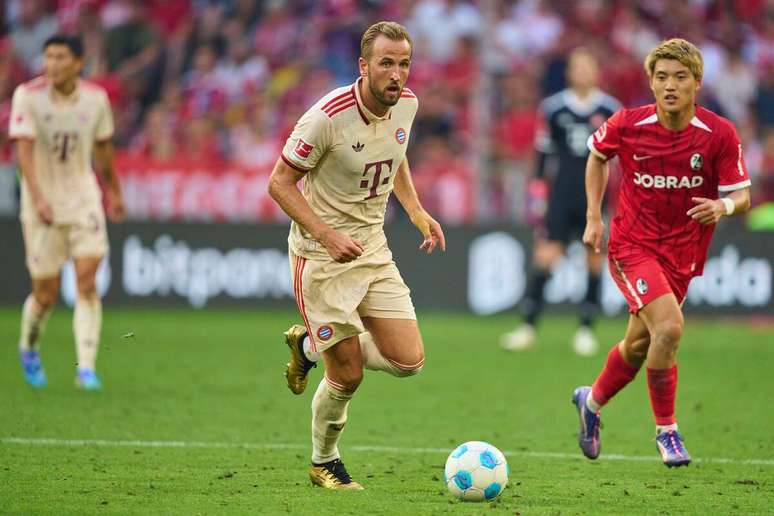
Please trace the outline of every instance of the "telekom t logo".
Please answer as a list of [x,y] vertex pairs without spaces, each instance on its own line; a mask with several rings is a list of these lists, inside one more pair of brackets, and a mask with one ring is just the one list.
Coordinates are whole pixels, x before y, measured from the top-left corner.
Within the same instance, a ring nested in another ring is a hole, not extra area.
[[[389,159],[390,160],[377,161],[379,162],[366,163],[364,167],[363,177],[366,176],[371,168],[375,168],[372,183],[367,179],[361,180],[360,187],[369,189],[369,195],[364,200],[371,199],[377,197],[377,189],[380,184],[387,185],[389,181],[389,175],[391,171],[393,160]],[[386,169],[386,175],[382,178],[383,165]]]

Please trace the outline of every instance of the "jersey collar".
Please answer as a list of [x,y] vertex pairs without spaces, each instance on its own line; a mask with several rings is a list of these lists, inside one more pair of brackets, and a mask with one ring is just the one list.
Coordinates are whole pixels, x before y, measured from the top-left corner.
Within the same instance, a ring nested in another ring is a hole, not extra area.
[[601,90],[595,88],[590,91],[588,96],[584,99],[581,99],[575,91],[568,87],[564,92],[564,99],[566,104],[573,112],[579,116],[586,116],[592,113],[600,103],[602,96]]
[[76,80],[75,88],[71,94],[67,96],[64,96],[55,92],[53,84],[47,81],[47,86],[49,91],[49,95],[52,101],[59,103],[75,103],[79,99],[81,90],[81,78]]
[[[695,114],[691,120],[689,125],[702,129],[708,132],[712,133],[712,131],[698,116],[700,107],[697,103],[695,106]],[[635,126],[639,126],[658,123],[657,109],[656,104],[652,105],[653,112],[651,115],[639,121],[634,124]]]
[[391,119],[391,107],[388,109],[384,116],[380,117],[375,115],[367,109],[362,100],[360,93],[360,85],[362,81],[362,77],[360,77],[352,86],[351,90],[356,100],[356,105],[363,121],[367,126],[372,121],[376,122]]

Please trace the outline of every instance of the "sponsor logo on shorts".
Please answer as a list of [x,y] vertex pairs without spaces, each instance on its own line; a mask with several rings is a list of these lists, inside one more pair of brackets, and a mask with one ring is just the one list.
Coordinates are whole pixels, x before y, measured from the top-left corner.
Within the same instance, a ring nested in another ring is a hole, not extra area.
[[396,141],[400,144],[404,144],[406,140],[406,133],[404,129],[402,128],[398,128],[395,133],[395,135]]
[[704,176],[698,175],[691,177],[685,176],[681,177],[673,176],[655,175],[639,172],[635,172],[634,184],[639,185],[645,188],[667,189],[684,188],[695,188],[701,186],[704,181]]
[[639,294],[644,295],[648,292],[648,284],[644,279],[640,278],[639,277],[636,281],[636,288],[639,293]]
[[314,147],[314,145],[310,144],[299,138],[299,139],[292,153],[300,160],[305,160],[308,158]]
[[690,160],[690,164],[691,168],[693,171],[697,171],[701,169],[703,165],[703,158],[701,154],[697,153],[696,153],[691,156]]
[[317,336],[320,340],[325,341],[329,340],[333,334],[333,330],[329,325],[324,325],[319,328],[317,332]]

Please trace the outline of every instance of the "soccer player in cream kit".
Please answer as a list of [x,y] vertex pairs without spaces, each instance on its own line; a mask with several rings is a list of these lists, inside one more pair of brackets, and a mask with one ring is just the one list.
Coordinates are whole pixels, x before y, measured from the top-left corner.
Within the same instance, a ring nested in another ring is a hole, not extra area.
[[586,168],[587,223],[583,239],[595,252],[601,251],[604,231],[600,208],[607,180],[606,161],[618,155],[623,176],[619,193],[619,207],[611,225],[608,248],[609,270],[627,301],[631,315],[624,338],[610,350],[605,365],[592,387],[578,387],[572,397],[580,418],[578,441],[584,454],[594,460],[600,453],[599,430],[599,410],[635,377],[642,365],[646,365],[649,394],[656,425],[656,445],[664,463],[670,467],[688,465],[691,459],[678,430],[675,408],[677,381],[676,353],[684,325],[682,307],[691,277],[701,275],[715,225],[721,218],[748,211],[750,203],[750,179],[743,159],[741,142],[731,122],[696,104],[696,95],[701,86],[703,62],[699,49],[684,39],[669,39],[653,49],[645,59],[645,67],[656,102],[639,108],[619,110],[588,139],[590,153]]
[[[409,291],[396,267],[383,230],[385,209],[392,190],[424,238],[420,248],[430,254],[438,246],[445,251],[445,239],[440,225],[422,208],[415,191],[405,154],[418,104],[416,96],[405,86],[411,64],[412,42],[405,28],[395,22],[379,22],[368,28],[361,39],[360,76],[353,84],[331,91],[301,116],[286,144],[270,178],[269,193],[292,220],[288,243],[295,295],[303,325],[293,325],[284,335],[292,357],[286,371],[287,385],[296,395],[305,391],[309,371],[321,357],[326,370],[312,401],[312,455],[309,475],[312,483],[330,489],[363,489],[348,474],[336,446],[347,419],[347,407],[363,377],[363,367],[401,377],[415,375],[424,365],[424,349]],[[295,185],[303,179],[302,193]]]
[[113,170],[113,121],[108,98],[102,87],[78,78],[82,65],[82,44],[76,37],[56,35],[44,43],[44,75],[18,86],[13,95],[9,134],[15,140],[17,157],[21,174],[21,221],[28,267],[33,289],[23,305],[19,347],[25,380],[34,387],[46,386],[46,378],[41,362],[38,342],[58,294],[61,268],[67,259],[73,259],[77,280],[77,293],[73,321],[77,358],[76,386],[88,390],[100,389],[101,383],[96,371],[96,359],[99,343],[102,315],[101,301],[95,287],[96,270],[109,249],[101,191],[91,166],[93,154],[105,183],[109,218],[117,222],[123,218],[123,204],[118,180]]

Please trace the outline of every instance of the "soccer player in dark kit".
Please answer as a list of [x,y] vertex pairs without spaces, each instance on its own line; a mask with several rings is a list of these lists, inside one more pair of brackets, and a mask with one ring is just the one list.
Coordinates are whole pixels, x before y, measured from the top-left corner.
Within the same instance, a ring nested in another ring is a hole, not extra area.
[[[551,163],[556,163],[556,171],[552,178],[545,224],[538,229],[533,258],[533,267],[523,305],[523,320],[521,325],[501,337],[501,346],[510,351],[519,351],[531,348],[537,340],[537,324],[545,303],[544,290],[553,269],[564,255],[571,240],[580,238],[585,227],[587,210],[584,189],[584,171],[589,152],[586,143],[589,136],[609,117],[621,107],[618,101],[598,88],[599,66],[596,57],[587,49],[580,47],[569,54],[566,73],[569,87],[547,98],[541,103],[540,114],[543,128],[537,131],[535,143],[537,154],[536,180],[543,180]],[[588,251],[587,256],[588,276],[586,294],[579,307],[579,326],[573,338],[572,347],[577,354],[587,356],[595,354],[598,346],[592,330],[592,323],[598,310],[600,290],[600,278],[603,256]]]

